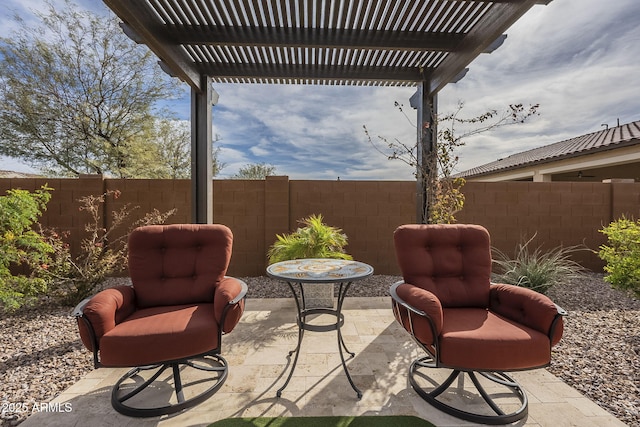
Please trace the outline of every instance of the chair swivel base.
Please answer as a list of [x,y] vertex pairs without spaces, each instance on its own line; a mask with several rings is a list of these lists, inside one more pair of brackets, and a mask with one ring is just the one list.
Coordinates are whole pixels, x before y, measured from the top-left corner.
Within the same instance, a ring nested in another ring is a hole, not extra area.
[[[154,417],[176,413],[199,404],[206,400],[223,386],[228,374],[228,363],[221,355],[211,355],[200,359],[217,364],[215,365],[198,363],[194,360],[184,360],[161,364],[133,368],[120,378],[112,389],[111,402],[114,409],[124,415],[134,417]],[[147,407],[140,407],[124,403],[140,393],[140,397],[136,400],[140,402],[159,398],[158,394],[146,389],[152,386],[164,371],[169,368],[173,370],[173,387],[178,402],[161,406]],[[198,380],[185,385],[189,386],[208,381],[214,381],[213,385],[192,397],[185,399],[181,374],[181,365],[187,366],[202,371],[212,372],[216,374],[213,378]],[[140,372],[156,369],[155,373],[134,388],[130,389],[130,383],[122,384],[131,378],[134,382]]]
[[[410,368],[409,379],[412,386],[419,396],[433,406],[442,411],[457,418],[476,423],[492,425],[499,425],[513,423],[526,417],[528,413],[528,402],[525,392],[513,378],[503,372],[479,372],[454,370],[444,382],[433,389],[429,391],[418,383],[416,376],[428,378],[426,373],[419,371],[423,368],[437,368],[430,355],[414,361]],[[486,415],[466,411],[447,404],[437,398],[448,389],[457,378],[465,373],[469,376],[480,395],[496,415]],[[476,374],[480,374],[487,379],[508,389],[512,395],[520,401],[520,408],[510,413],[505,413],[496,403],[479,382]]]

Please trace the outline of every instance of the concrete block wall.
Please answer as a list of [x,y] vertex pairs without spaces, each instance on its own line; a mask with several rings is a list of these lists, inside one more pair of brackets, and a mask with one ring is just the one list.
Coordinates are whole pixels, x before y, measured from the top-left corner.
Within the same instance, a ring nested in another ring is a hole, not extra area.
[[229,275],[240,276],[255,276],[264,275],[265,267],[266,252],[264,236],[265,232],[265,187],[266,181],[262,180],[214,180],[213,222],[226,225],[233,231],[234,239],[232,257],[228,272]]
[[[415,182],[381,181],[291,181],[286,177],[270,177],[265,180],[214,180],[213,221],[229,226],[234,234],[234,247],[229,274],[237,276],[263,276],[267,263],[266,254],[276,235],[293,231],[298,227],[298,220],[313,214],[322,214],[327,224],[343,229],[350,241],[346,249],[356,259],[373,265],[377,274],[398,274],[393,246],[393,231],[398,225],[415,222]],[[466,198],[465,207],[457,216],[458,222],[482,224],[490,231],[493,245],[510,255],[520,240],[537,234],[534,244],[547,248],[584,244],[595,251],[606,240],[598,230],[620,216],[640,218],[640,183],[601,183],[557,182],[545,183],[519,182],[486,183],[469,181],[463,188]],[[80,210],[79,198],[89,195],[98,196],[108,190],[120,190],[120,197],[107,203],[103,213],[106,227],[111,223],[112,212],[117,211],[127,204],[136,207],[123,231],[134,221],[155,208],[162,212],[175,208],[177,213],[168,219],[168,223],[191,223],[191,180],[121,180],[90,176],[75,179],[0,179],[0,194],[11,188],[34,190],[46,184],[53,188],[52,198],[41,220],[43,225],[70,232],[70,243],[73,251],[78,251],[89,215]],[[584,252],[577,259],[588,268],[599,270],[603,264],[593,252]]]
[[108,213],[107,220],[107,225],[111,225],[112,212],[118,211],[127,205],[131,213],[127,226],[140,219],[147,213],[157,210],[162,213],[175,209],[175,213],[169,218],[168,223],[191,223],[191,191],[190,180],[115,179],[104,179],[104,191],[120,191],[119,198],[108,198],[106,208]]
[[392,237],[393,231],[398,225],[414,221],[415,201],[413,194],[415,184],[408,182],[334,181],[291,181],[286,177],[269,177],[263,181],[239,180],[226,180],[214,181],[214,222],[228,225],[234,233],[234,248],[229,273],[241,276],[252,276],[263,275],[268,264],[267,251],[276,240],[276,235],[294,231],[299,225],[298,221],[313,214],[323,214],[325,223],[342,229],[348,236],[349,244],[346,250],[356,259],[372,264],[378,273],[384,274],[397,273]]
[[[640,192],[640,184],[618,184],[567,182],[534,183],[530,182],[505,182],[495,183],[469,182],[462,188],[466,198],[464,208],[457,216],[458,222],[475,223],[485,226],[490,232],[493,246],[508,254],[512,255],[517,244],[526,239],[536,236],[532,243],[532,250],[539,246],[543,249],[550,249],[559,245],[570,246],[583,244],[589,249],[576,254],[575,259],[588,268],[595,270],[602,269],[603,263],[593,251],[607,240],[598,230],[620,216],[623,212],[638,215]],[[617,200],[612,197],[613,194],[620,194]]]
[[611,184],[611,204],[612,218],[617,219],[623,217],[639,219],[640,217],[640,185],[636,183],[626,183],[624,182],[616,183],[615,182]]
[[325,224],[341,228],[348,237],[349,245],[344,249],[356,259],[372,265],[378,274],[398,274],[393,243],[393,232],[397,226],[415,221],[415,183],[409,182],[377,181],[291,181],[290,187],[291,209],[289,228],[294,231],[298,226],[297,221],[312,214],[323,214]]

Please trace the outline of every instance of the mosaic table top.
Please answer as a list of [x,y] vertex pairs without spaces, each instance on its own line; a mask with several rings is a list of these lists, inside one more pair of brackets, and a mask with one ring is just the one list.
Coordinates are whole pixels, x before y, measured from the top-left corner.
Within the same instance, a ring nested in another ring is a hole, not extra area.
[[347,282],[365,278],[373,274],[373,267],[367,264],[356,261],[336,259],[330,259],[311,258],[307,259],[301,259],[278,262],[271,265],[267,268],[267,274],[271,277],[289,281],[313,283],[318,283]]

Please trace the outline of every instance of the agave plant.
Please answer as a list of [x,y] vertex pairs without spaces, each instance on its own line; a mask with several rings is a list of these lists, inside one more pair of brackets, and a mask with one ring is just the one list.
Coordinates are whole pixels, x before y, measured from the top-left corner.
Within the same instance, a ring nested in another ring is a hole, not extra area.
[[583,276],[584,268],[571,258],[571,254],[589,249],[579,245],[565,247],[558,246],[544,252],[539,246],[532,250],[531,244],[537,234],[529,239],[521,242],[517,245],[513,259],[496,248],[492,248],[494,264],[498,266],[495,279],[500,282],[529,288],[544,294],[553,286]]
[[277,241],[269,248],[268,255],[270,264],[281,261],[294,259],[309,258],[334,258],[352,260],[351,256],[345,253],[343,248],[347,245],[347,236],[343,233],[341,229],[324,224],[322,215],[312,215],[299,221],[303,227],[299,227],[295,232],[288,234],[276,235]]

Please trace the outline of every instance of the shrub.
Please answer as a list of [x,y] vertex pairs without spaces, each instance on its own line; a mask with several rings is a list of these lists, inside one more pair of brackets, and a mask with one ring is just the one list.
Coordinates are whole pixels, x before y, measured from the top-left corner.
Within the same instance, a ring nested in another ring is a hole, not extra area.
[[3,309],[11,310],[16,309],[32,300],[47,291],[46,273],[51,261],[52,246],[39,234],[32,228],[38,220],[50,199],[50,188],[44,186],[40,189],[30,192],[26,190],[18,189],[8,190],[5,196],[0,196],[0,304]]
[[347,236],[343,234],[341,229],[324,224],[322,215],[313,215],[298,221],[305,226],[288,235],[276,235],[277,240],[270,248],[268,252],[269,260],[270,264],[281,261],[294,259],[309,258],[325,258],[352,259],[352,257],[344,252],[344,248],[347,244]]
[[[120,192],[116,190],[112,190],[98,196],[90,195],[79,199],[81,205],[80,210],[88,213],[90,218],[85,227],[88,236],[81,240],[81,250],[79,255],[75,257],[71,255],[69,246],[64,240],[70,234],[65,231],[62,235],[52,230],[43,230],[43,233],[54,250],[54,267],[49,269],[49,279],[57,297],[67,304],[75,304],[96,292],[107,276],[119,273],[125,269],[127,261],[127,251],[126,240],[128,236],[128,232],[117,235],[121,230],[126,220],[137,207],[132,207],[128,204],[124,206],[118,211],[112,212],[112,222],[108,228],[104,228],[101,215],[107,198],[119,198]],[[164,213],[154,210],[132,224],[128,231],[139,226],[164,223],[167,218],[175,212],[175,209]]]
[[607,236],[608,240],[608,245],[601,245],[598,254],[600,258],[606,262],[604,269],[607,274],[605,277],[605,281],[609,282],[613,288],[626,291],[630,291],[634,294],[636,298],[640,298],[640,220],[634,221],[624,217],[613,222],[599,231]]
[[544,252],[539,246],[532,250],[530,246],[536,235],[529,239],[521,241],[516,247],[513,259],[497,249],[493,247],[493,262],[497,266],[496,279],[500,282],[529,288],[544,294],[553,286],[582,276],[584,269],[580,264],[571,259],[571,254],[588,249],[579,245],[567,247],[558,246]]
[[463,178],[457,177],[455,178],[449,177],[437,180],[433,185],[435,192],[432,206],[429,210],[429,223],[434,224],[452,224],[457,222],[455,215],[464,208],[465,197],[462,188],[466,182]]

